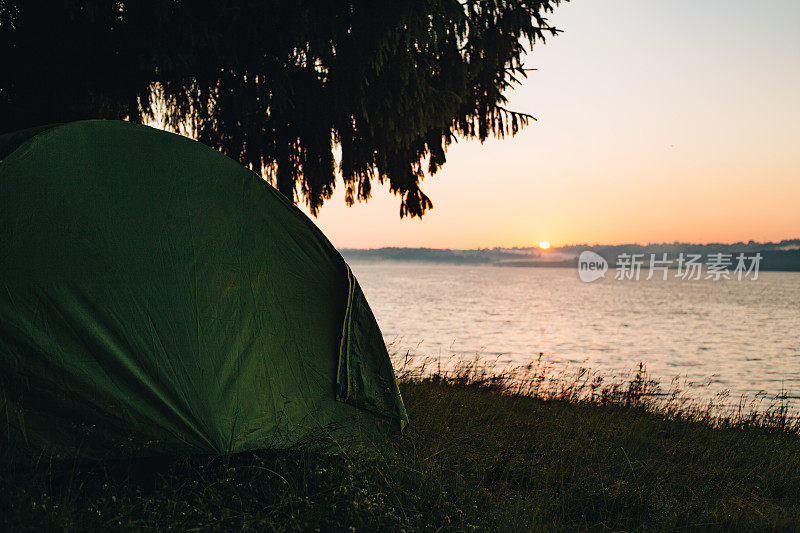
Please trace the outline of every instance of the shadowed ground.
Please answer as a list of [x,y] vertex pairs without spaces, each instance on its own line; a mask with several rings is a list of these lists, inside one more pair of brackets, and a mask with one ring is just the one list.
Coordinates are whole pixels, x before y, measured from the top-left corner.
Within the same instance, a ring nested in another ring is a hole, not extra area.
[[138,460],[134,462],[54,465],[41,461],[33,470],[19,465],[4,468],[1,481],[3,529],[178,528],[226,529],[273,528],[280,530],[402,529],[461,530],[489,527],[511,530],[522,528],[643,530],[698,529],[795,529],[800,523],[800,439],[796,425],[779,410],[769,414],[721,419],[702,412],[673,410],[647,401],[647,380],[639,375],[623,386],[607,387],[582,400],[569,386],[550,392],[514,389],[506,379],[483,375],[473,370],[425,379],[406,375],[401,388],[412,421],[398,440],[375,450],[328,455],[305,452],[240,454],[229,459],[203,457]]

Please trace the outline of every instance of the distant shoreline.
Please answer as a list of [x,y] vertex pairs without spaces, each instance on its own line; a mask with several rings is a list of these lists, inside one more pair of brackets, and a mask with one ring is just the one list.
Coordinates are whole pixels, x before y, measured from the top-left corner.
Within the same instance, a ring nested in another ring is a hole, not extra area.
[[448,249],[391,247],[367,249],[344,248],[339,251],[349,261],[380,262],[384,261],[460,265],[478,265],[533,268],[578,268],[578,254],[584,251],[591,251],[604,258],[612,269],[621,254],[643,254],[644,260],[643,268],[647,266],[651,253],[660,259],[665,253],[669,259],[674,261],[681,254],[697,254],[705,258],[712,254],[729,254],[733,264],[740,253],[750,258],[760,253],[761,259],[758,271],[800,271],[800,238],[776,243],[760,243],[708,244],[704,245],[684,243],[641,245],[574,245],[546,250],[531,248]]

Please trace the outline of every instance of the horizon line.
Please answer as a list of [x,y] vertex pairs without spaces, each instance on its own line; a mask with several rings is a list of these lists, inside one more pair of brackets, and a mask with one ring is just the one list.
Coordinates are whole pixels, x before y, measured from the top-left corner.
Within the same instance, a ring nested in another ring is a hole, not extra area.
[[[677,245],[694,246],[710,246],[717,245],[724,246],[745,245],[749,246],[758,245],[779,245],[787,243],[800,243],[800,236],[776,241],[766,241],[762,242],[753,240],[743,241],[721,242],[717,241],[699,242],[674,241],[668,242],[650,242],[646,243],[630,242],[608,243],[571,243],[556,245],[551,242],[550,250],[556,249],[578,247],[639,246],[673,246]],[[358,250],[362,251],[388,249],[414,249],[474,251],[500,249],[542,249],[535,244],[527,245],[501,246],[481,246],[469,248],[424,246],[394,245],[388,244],[374,247],[354,247],[350,246],[336,247],[341,250]]]

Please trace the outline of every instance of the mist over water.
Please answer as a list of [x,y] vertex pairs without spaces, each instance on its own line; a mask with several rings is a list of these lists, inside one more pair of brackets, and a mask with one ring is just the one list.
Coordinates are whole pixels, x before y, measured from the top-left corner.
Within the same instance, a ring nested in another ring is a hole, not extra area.
[[657,276],[651,281],[616,281],[612,268],[604,279],[591,283],[581,283],[576,270],[569,268],[522,268],[381,262],[355,262],[350,264],[395,355],[441,356],[443,365],[476,357],[501,366],[527,364],[543,353],[543,360],[557,368],[587,365],[591,370],[613,374],[629,372],[642,362],[665,389],[677,375],[684,384],[692,383],[690,394],[701,399],[729,390],[731,397],[765,395],[769,398],[787,390],[792,406],[800,405],[800,272],[760,272],[757,280],[690,281]]

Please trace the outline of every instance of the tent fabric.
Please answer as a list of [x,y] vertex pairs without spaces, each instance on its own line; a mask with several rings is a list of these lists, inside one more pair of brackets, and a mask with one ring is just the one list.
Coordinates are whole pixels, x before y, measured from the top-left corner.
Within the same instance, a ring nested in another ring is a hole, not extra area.
[[405,424],[407,417],[380,329],[358,284],[342,257],[306,215],[256,174],[218,152],[185,137],[122,121],[79,121],[0,136],[0,421],[6,441],[15,449],[43,451],[53,455],[111,455],[178,452],[229,453],[255,449],[287,447],[320,436],[364,436],[384,433]]

